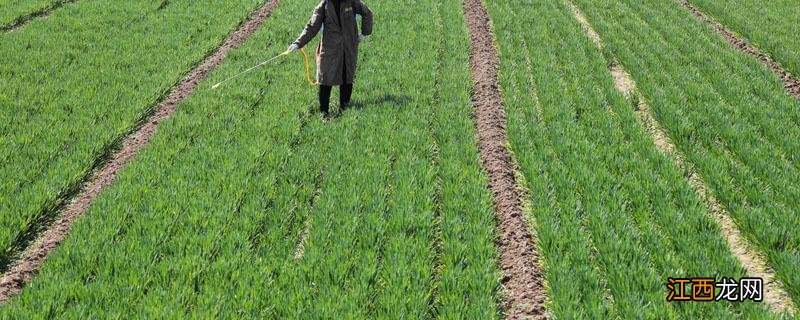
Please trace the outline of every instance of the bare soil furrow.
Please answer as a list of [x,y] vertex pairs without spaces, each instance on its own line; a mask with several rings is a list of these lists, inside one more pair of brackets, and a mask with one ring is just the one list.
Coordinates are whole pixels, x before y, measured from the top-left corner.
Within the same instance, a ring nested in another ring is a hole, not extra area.
[[787,92],[800,99],[800,80],[782,67],[767,54],[756,48],[752,45],[729,30],[723,25],[704,13],[698,8],[686,0],[677,0],[697,18],[711,26],[712,28],[733,46],[750,55],[770,67],[784,82],[784,86]]
[[481,0],[464,0],[464,7],[471,40],[471,66],[474,84],[473,102],[479,150],[482,166],[488,177],[498,222],[498,245],[500,249],[500,266],[503,276],[505,317],[509,319],[531,318],[542,319],[546,318],[545,305],[546,292],[543,283],[544,279],[539,266],[539,258],[534,241],[524,216],[522,194],[516,180],[514,162],[507,147],[506,120],[503,102],[499,87],[498,74],[499,57],[495,46],[490,18]]
[[179,103],[186,99],[203,79],[223,61],[229,51],[244,43],[248,37],[261,27],[278,3],[278,0],[271,0],[254,13],[236,31],[232,33],[218,49],[190,72],[180,83],[176,85],[139,127],[123,138],[119,149],[104,164],[100,165],[90,179],[84,182],[76,195],[58,210],[58,219],[44,231],[40,238],[26,252],[0,279],[0,301],[6,301],[13,295],[21,291],[24,285],[29,282],[44,262],[50,252],[56,248],[66,237],[73,225],[86,211],[97,196],[114,182],[120,170],[141,150],[146,146],[155,133],[160,123],[171,117],[175,112]]
[[[746,269],[749,275],[764,279],[764,300],[775,312],[792,311],[791,300],[773,271],[768,265],[757,249],[744,238],[727,211],[709,191],[708,185],[696,171],[690,169],[684,157],[674,144],[653,115],[644,97],[636,91],[636,83],[626,69],[615,60],[610,68],[616,89],[629,98],[633,98],[638,101],[635,114],[660,151],[671,157],[676,165],[688,174],[688,181],[700,198],[704,200],[710,215],[719,226],[730,250]],[[600,38],[578,8],[571,2],[567,1],[578,21],[583,25],[588,37],[592,38],[600,50],[603,49]]]
[[45,17],[54,11],[64,6],[78,1],[79,0],[63,0],[61,1],[57,1],[46,7],[19,17],[12,22],[4,25],[0,26],[0,31],[4,32],[13,31],[22,27],[31,21],[37,18],[41,17]]

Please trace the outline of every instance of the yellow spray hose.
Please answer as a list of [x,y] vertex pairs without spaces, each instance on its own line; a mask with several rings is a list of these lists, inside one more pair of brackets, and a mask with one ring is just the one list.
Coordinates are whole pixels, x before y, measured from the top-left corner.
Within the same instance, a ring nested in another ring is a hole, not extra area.
[[312,80],[311,75],[309,58],[304,48],[302,48],[301,51],[305,59],[306,75],[307,82],[312,86],[316,86],[320,83],[318,81]]

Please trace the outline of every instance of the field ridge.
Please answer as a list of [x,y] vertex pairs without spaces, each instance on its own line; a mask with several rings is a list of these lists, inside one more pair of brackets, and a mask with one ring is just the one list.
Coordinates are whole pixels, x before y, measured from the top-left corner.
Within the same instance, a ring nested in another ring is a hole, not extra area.
[[254,13],[235,31],[228,36],[221,46],[187,74],[179,83],[175,85],[140,126],[121,139],[120,149],[114,153],[105,163],[98,167],[93,175],[82,184],[79,191],[58,210],[58,219],[43,232],[39,240],[32,245],[16,263],[12,264],[0,279],[0,302],[6,301],[13,295],[18,293],[26,283],[30,282],[47,257],[66,237],[72,226],[85,212],[97,196],[114,182],[121,169],[141,150],[149,143],[160,123],[171,117],[177,109],[178,104],[190,96],[200,82],[224,60],[228,52],[245,42],[254,32],[260,28],[278,4],[278,0],[270,0]]
[[18,17],[14,20],[6,24],[0,26],[0,31],[5,32],[9,32],[22,27],[31,21],[37,18],[49,15],[49,14],[65,5],[73,3],[79,0],[62,0],[54,2],[47,6],[31,12],[22,15]]
[[511,154],[507,148],[506,119],[502,97],[500,93],[498,72],[499,56],[495,46],[493,32],[489,15],[481,0],[464,0],[464,8],[471,40],[471,54],[470,59],[474,84],[473,94],[474,116],[476,127],[481,164],[489,179],[489,186],[493,197],[499,238],[497,242],[500,252],[499,262],[503,277],[505,317],[509,319],[526,318],[541,319],[546,317],[544,302],[546,297],[543,274],[538,266],[539,258],[532,235],[528,229],[523,209],[522,195],[515,177],[514,163]]
[[722,24],[713,19],[687,0],[678,0],[679,3],[687,9],[699,20],[706,23],[711,27],[728,42],[736,48],[743,52],[748,54],[769,67],[784,81],[784,86],[787,92],[800,99],[800,80],[783,67],[768,54],[750,44],[749,42],[735,34]]
[[[691,164],[687,164],[685,156],[678,150],[662,127],[653,116],[652,112],[643,95],[637,91],[635,82],[629,72],[615,59],[609,69],[613,77],[615,88],[634,103],[636,117],[649,135],[658,149],[672,159],[676,166],[687,174],[686,178],[699,197],[704,201],[709,214],[719,226],[731,252],[739,261],[750,275],[764,279],[764,301],[773,311],[782,312],[793,312],[792,300],[784,289],[784,285],[779,281],[773,269],[769,267],[762,255],[743,235],[731,218],[725,207],[714,197],[705,181],[696,170],[691,170]],[[578,7],[569,0],[564,0],[586,32],[586,36],[594,41],[599,50],[603,50],[602,40]]]

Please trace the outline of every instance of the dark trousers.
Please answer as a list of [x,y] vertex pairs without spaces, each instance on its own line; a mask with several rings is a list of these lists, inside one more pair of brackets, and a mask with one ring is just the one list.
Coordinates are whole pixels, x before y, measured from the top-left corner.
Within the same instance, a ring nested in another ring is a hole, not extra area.
[[[332,90],[332,86],[320,85],[319,88],[319,93],[320,111],[327,114],[329,110],[330,98]],[[340,86],[340,108],[342,109],[346,108],[350,101],[352,93],[353,88],[353,84],[344,84]]]
[[[353,84],[346,81],[347,67],[346,62],[343,61],[342,78],[342,85],[340,85],[340,102],[339,106],[341,110],[345,109],[349,103],[351,98],[353,88]],[[320,109],[321,113],[327,114],[329,110],[330,98],[332,86],[320,85],[319,95]]]

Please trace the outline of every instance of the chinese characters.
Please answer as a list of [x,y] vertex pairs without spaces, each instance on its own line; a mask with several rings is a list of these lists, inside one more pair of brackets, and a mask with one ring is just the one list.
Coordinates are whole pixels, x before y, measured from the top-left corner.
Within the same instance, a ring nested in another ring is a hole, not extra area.
[[666,285],[669,292],[667,297],[667,301],[740,301],[750,300],[759,302],[763,300],[763,279],[759,278],[742,278],[738,281],[732,278],[724,277],[718,282],[713,278],[675,278],[669,277]]

